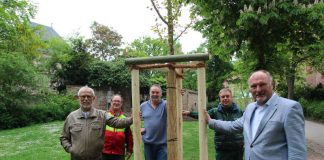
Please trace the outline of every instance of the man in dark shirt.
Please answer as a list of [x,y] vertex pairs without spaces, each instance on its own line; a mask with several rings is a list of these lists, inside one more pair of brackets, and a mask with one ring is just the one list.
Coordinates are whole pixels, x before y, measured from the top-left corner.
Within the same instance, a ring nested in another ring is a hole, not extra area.
[[[242,134],[223,133],[215,131],[215,135],[214,139],[216,154],[216,160],[242,160],[243,158],[243,147],[244,143]],[[216,107],[209,110],[208,113],[213,119],[216,119],[226,121],[233,121],[241,117],[243,113],[236,104],[232,102],[232,93],[230,89],[228,88],[224,88],[219,91],[220,104]],[[183,115],[187,115],[194,118],[198,118],[198,112],[183,111]]]

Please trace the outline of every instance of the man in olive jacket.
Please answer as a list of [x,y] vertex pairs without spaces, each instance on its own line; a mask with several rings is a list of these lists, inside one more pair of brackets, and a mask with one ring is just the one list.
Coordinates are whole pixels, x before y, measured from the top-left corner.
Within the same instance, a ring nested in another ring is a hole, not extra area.
[[78,92],[78,98],[80,105],[79,109],[70,113],[67,117],[65,121],[63,130],[60,139],[62,145],[66,152],[70,153],[72,160],[101,160],[101,152],[103,147],[105,126],[106,124],[115,128],[124,128],[130,126],[132,123],[132,117],[122,119],[118,119],[108,115],[108,113],[102,110],[99,110],[93,107],[93,103],[95,99],[95,94],[93,89],[86,86],[81,88]]

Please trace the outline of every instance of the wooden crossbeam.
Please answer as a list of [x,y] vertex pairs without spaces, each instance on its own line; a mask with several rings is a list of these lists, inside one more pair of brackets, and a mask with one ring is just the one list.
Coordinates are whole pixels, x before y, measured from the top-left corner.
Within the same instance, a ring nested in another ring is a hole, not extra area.
[[159,56],[150,57],[132,58],[128,58],[125,60],[125,64],[127,65],[142,64],[150,64],[161,63],[176,62],[180,62],[199,61],[205,61],[209,59],[209,55],[204,53],[205,54],[195,54],[177,55]]

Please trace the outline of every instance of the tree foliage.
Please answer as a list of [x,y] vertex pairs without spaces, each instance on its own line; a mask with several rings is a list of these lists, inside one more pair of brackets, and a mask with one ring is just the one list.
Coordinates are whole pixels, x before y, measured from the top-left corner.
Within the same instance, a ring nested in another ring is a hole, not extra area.
[[12,52],[20,52],[29,56],[29,58],[33,58],[39,55],[39,48],[43,47],[43,44],[38,34],[34,34],[41,29],[36,27],[31,27],[30,23],[30,19],[34,16],[35,12],[35,6],[31,3],[25,0],[13,1],[8,0],[0,1],[0,51],[7,52],[7,53]]
[[0,106],[1,118],[1,124],[12,117],[17,112],[21,111],[21,108],[28,106],[37,99],[36,97],[47,92],[48,82],[47,78],[43,75],[39,73],[35,66],[24,56],[20,53],[4,53],[0,55],[0,97],[1,99]]
[[[196,5],[195,12],[204,18],[196,24],[196,28],[202,32],[204,36],[208,38],[208,44],[211,51],[226,58],[231,58],[235,53],[237,58],[243,59],[246,64],[251,66],[251,70],[262,69],[266,69],[274,73],[282,76],[288,74],[287,86],[293,86],[294,76],[297,66],[313,59],[321,59],[323,56],[323,20],[323,3],[318,3],[318,1],[297,0],[291,1],[274,0],[270,1],[263,0],[243,1],[226,1],[222,0],[218,1],[210,1],[206,0],[202,1],[196,0],[191,0]],[[294,92],[292,87],[288,87],[290,92]],[[278,70],[281,67],[284,71]]]
[[143,38],[135,39],[127,48],[127,55],[131,57],[141,57],[154,56],[158,56],[167,55],[168,53],[168,46],[166,42],[160,39],[157,39],[149,37],[141,37]]
[[49,47],[49,53],[50,57],[48,61],[49,70],[52,76],[52,84],[54,88],[60,90],[64,90],[66,85],[84,85],[88,84],[88,76],[89,72],[88,72],[87,68],[91,62],[95,59],[88,51],[88,45],[85,41],[84,37],[77,35],[73,37],[69,38],[68,43],[60,40],[53,40],[48,43]]
[[122,43],[122,36],[111,28],[107,26],[97,23],[99,22],[94,22],[91,26],[90,28],[92,32],[92,38],[87,40],[87,43],[89,43],[90,51],[94,56],[104,60],[110,59],[113,56],[118,55],[120,51],[120,47]]

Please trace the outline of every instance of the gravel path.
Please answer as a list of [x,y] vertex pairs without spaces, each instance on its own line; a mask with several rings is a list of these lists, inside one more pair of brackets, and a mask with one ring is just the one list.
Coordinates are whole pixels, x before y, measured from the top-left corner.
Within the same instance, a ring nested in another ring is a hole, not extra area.
[[306,137],[307,141],[308,155],[308,160],[324,160],[324,124],[310,121],[306,121],[305,126]]

